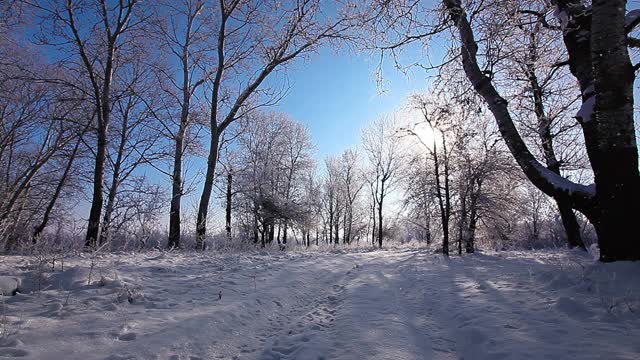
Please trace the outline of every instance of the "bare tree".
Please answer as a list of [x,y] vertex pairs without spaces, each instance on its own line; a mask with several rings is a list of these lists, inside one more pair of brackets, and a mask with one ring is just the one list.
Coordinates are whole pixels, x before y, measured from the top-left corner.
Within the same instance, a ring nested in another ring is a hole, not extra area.
[[[516,87],[517,95],[509,97],[512,104],[511,110],[523,136],[524,140],[535,146],[533,150],[540,154],[535,157],[543,160],[548,169],[559,175],[587,163],[581,159],[587,155],[580,149],[584,147],[578,124],[574,117],[579,99],[579,90],[567,66],[560,65],[568,56],[563,46],[559,27],[549,25],[546,19],[540,15],[551,11],[551,4],[532,2],[525,8],[517,2],[506,2],[488,11],[478,14],[484,18],[482,29],[500,28],[505,25],[493,26],[488,24],[512,24],[503,39],[498,39],[492,47],[502,46],[504,54],[496,55],[493,62],[494,81],[504,88]],[[569,201],[563,197],[554,197],[564,227],[569,247],[578,247],[586,250],[581,235],[580,225]],[[501,71],[505,75],[495,76]]]
[[[379,16],[375,22],[387,43],[382,49],[390,53],[410,43],[427,42],[453,25],[456,49],[452,49],[434,66],[429,58],[422,65],[426,68],[437,68],[442,64],[461,60],[465,75],[475,92],[479,94],[490,111],[507,146],[523,172],[532,183],[550,197],[561,198],[586,216],[593,225],[598,235],[602,261],[631,260],[640,258],[640,248],[623,234],[633,231],[633,214],[638,212],[639,183],[638,156],[633,115],[633,96],[634,68],[627,47],[637,46],[638,40],[628,35],[640,24],[640,12],[626,10],[627,2],[623,0],[610,1],[552,0],[556,20],[548,19],[548,14],[529,9],[530,2],[517,2],[520,6],[513,14],[517,16],[524,14],[533,15],[542,21],[543,25],[561,29],[556,36],[562,36],[568,59],[557,65],[567,66],[579,84],[582,105],[575,115],[581,126],[585,141],[585,147],[594,175],[594,184],[584,185],[557,174],[537,160],[518,131],[512,111],[508,106],[508,91],[500,87],[495,76],[496,62],[504,58],[505,47],[498,46],[513,22],[492,23],[490,28],[483,28],[481,13],[514,4],[510,2],[465,1],[455,0],[443,0],[439,9],[433,9],[417,0],[407,1],[373,1],[371,3]],[[385,26],[392,28],[385,32]]]
[[419,152],[411,157],[404,164],[404,170],[406,174],[403,178],[402,184],[404,189],[403,206],[408,212],[407,217],[408,222],[414,227],[419,229],[417,237],[419,241],[425,240],[427,244],[431,244],[433,235],[431,221],[436,215],[436,208],[435,186],[430,157],[424,152],[421,146]]
[[[38,194],[37,201],[41,201],[50,197],[40,191],[50,183],[47,165],[63,156],[68,144],[76,138],[76,125],[71,119],[78,113],[77,103],[62,101],[57,97],[59,88],[20,79],[25,73],[15,67],[10,78],[1,78],[0,85],[0,166],[3,170],[0,174],[0,192],[2,196],[0,203],[0,231],[10,240],[5,243],[7,250],[15,244],[15,240],[11,233],[18,229],[29,203],[37,200],[32,195]],[[39,211],[29,211],[26,215],[32,221]],[[31,65],[24,63],[18,66],[22,67]],[[13,225],[6,226],[10,219]]]
[[343,201],[343,189],[341,182],[341,166],[339,158],[333,156],[325,159],[326,176],[323,184],[324,196],[323,200],[326,213],[326,221],[325,233],[328,234],[328,243],[337,246],[339,242],[340,219],[344,205]]
[[[436,196],[440,210],[440,214],[443,238],[442,247],[443,255],[449,256],[449,225],[452,213],[451,169],[451,149],[448,145],[452,124],[453,111],[450,104],[443,102],[439,102],[437,98],[431,99],[424,96],[416,95],[412,99],[413,106],[420,111],[424,122],[426,122],[434,135],[431,144],[423,144],[430,154],[433,161],[433,168],[435,180],[435,188]],[[439,149],[438,143],[443,148]]]
[[82,144],[83,138],[91,123],[90,121],[81,131],[77,136],[75,143],[70,151],[65,155],[66,159],[66,164],[62,173],[47,205],[43,214],[40,222],[34,229],[32,239],[33,244],[36,244],[42,235],[49,222],[52,213],[60,197],[65,186],[69,180],[73,167],[76,162],[77,157]]
[[172,170],[170,174],[172,185],[172,192],[169,216],[169,238],[167,246],[171,248],[180,248],[181,226],[181,208],[182,198],[185,194],[184,175],[183,164],[186,150],[189,144],[189,130],[197,117],[194,113],[194,101],[198,101],[199,90],[209,79],[209,70],[205,69],[209,63],[209,45],[211,24],[207,21],[206,9],[207,1],[183,0],[179,2],[171,1],[161,2],[156,16],[158,20],[157,31],[163,44],[162,51],[179,61],[179,75],[173,75],[171,66],[158,68],[159,82],[163,90],[167,95],[171,104],[176,106],[168,106],[169,115],[164,127],[169,138],[173,140],[174,145]]
[[350,244],[353,238],[354,217],[356,213],[356,202],[365,184],[362,171],[360,168],[360,157],[357,151],[353,149],[347,149],[341,154],[342,172],[342,180],[344,189],[345,217],[343,226],[344,228],[344,232],[343,243]]
[[367,175],[370,184],[372,196],[376,206],[376,211],[374,221],[377,225],[377,239],[378,247],[382,248],[383,234],[383,218],[384,202],[386,198],[398,181],[397,173],[400,167],[399,157],[401,156],[401,148],[399,143],[394,137],[396,129],[394,118],[383,118],[375,121],[363,132],[362,139],[363,148],[367,156],[370,166],[370,174]]
[[107,169],[111,175],[107,185],[107,196],[102,220],[99,246],[111,240],[111,223],[116,199],[120,194],[121,185],[129,180],[139,168],[145,165],[150,165],[164,157],[163,149],[158,146],[160,134],[157,130],[158,124],[156,115],[159,104],[158,94],[149,68],[143,65],[141,59],[130,59],[128,76],[121,75],[114,84],[127,90],[120,93],[113,106],[110,132],[109,136],[112,140],[107,153]]
[[42,27],[39,37],[42,43],[59,47],[70,55],[63,60],[68,68],[77,74],[80,83],[89,85],[83,90],[96,108],[96,121],[95,132],[96,136],[95,159],[93,174],[93,195],[86,236],[86,246],[95,247],[99,238],[103,204],[105,167],[107,159],[108,136],[111,119],[114,91],[113,87],[114,75],[122,54],[126,51],[126,44],[131,45],[130,32],[144,22],[144,15],[134,12],[139,0],[130,0],[115,2],[100,0],[85,2],[67,0],[63,2],[49,1],[28,3],[38,11]]
[[594,1],[590,9],[580,0],[555,1],[560,25],[564,28],[563,37],[568,52],[570,69],[580,84],[583,105],[577,115],[584,132],[586,147],[595,176],[595,186],[586,186],[575,183],[542,166],[533,156],[518,133],[507,105],[487,74],[482,71],[478,62],[478,44],[466,14],[459,0],[444,0],[443,4],[459,35],[461,52],[465,73],[476,91],[482,96],[497,122],[500,130],[511,152],[526,175],[539,189],[551,196],[564,198],[591,220],[598,235],[602,261],[631,260],[640,259],[640,248],[623,234],[632,233],[634,225],[634,214],[638,212],[640,175],[638,169],[638,157],[633,116],[633,82],[635,77],[627,49],[627,34],[635,24],[629,17],[625,23],[626,1]]
[[[220,2],[217,8],[217,52],[215,61],[216,65],[211,86],[210,133],[209,152],[203,190],[200,199],[197,223],[197,248],[201,250],[205,247],[206,223],[210,200],[212,192],[221,136],[228,127],[245,113],[258,106],[265,105],[278,100],[269,95],[265,101],[250,105],[248,101],[261,95],[262,84],[275,70],[318,47],[322,41],[339,38],[352,26],[348,12],[339,11],[336,19],[329,18],[321,19],[321,2],[317,0],[306,0],[293,3],[267,3],[259,1],[249,1],[232,0]],[[240,72],[246,75],[235,79],[245,79],[240,86],[225,86],[225,78]]]
[[[222,162],[227,174],[233,173],[233,181],[230,189],[228,179],[224,191],[234,197],[234,209],[238,210],[237,221],[241,229],[246,229],[249,236],[253,235],[254,242],[259,242],[263,245],[270,244],[275,240],[284,246],[288,241],[289,231],[298,227],[304,227],[309,211],[306,206],[310,201],[304,193],[313,163],[311,157],[312,146],[308,129],[301,124],[283,114],[256,111],[239,122],[242,126],[233,145],[225,149],[225,157]],[[227,208],[232,207],[226,195]]]

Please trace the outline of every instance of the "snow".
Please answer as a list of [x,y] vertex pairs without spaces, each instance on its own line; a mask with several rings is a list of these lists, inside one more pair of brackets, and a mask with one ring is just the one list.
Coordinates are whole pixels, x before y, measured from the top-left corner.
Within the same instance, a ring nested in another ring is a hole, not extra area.
[[600,264],[584,253],[565,251],[510,252],[477,254],[447,259],[426,249],[400,249],[364,252],[337,251],[330,253],[275,252],[220,255],[184,253],[113,254],[65,259],[65,269],[38,273],[33,257],[0,257],[0,275],[24,278],[19,295],[2,297],[0,311],[0,329],[9,329],[0,335],[0,358],[49,359],[375,359],[638,359],[640,346],[640,263]]
[[582,104],[576,115],[576,117],[580,123],[587,123],[591,121],[594,113],[595,107],[595,95],[588,98]]
[[7,295],[12,295],[17,291],[21,284],[21,282],[20,278],[8,276],[0,276],[0,295],[6,294]]

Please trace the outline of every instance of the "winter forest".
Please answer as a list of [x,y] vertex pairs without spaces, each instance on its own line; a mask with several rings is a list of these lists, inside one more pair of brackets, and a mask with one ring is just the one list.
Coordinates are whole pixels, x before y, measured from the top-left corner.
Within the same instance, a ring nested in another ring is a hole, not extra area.
[[608,0],[0,0],[0,359],[112,359],[636,359],[640,357],[640,244],[636,225],[640,216],[639,124],[635,99],[640,61],[640,1]]

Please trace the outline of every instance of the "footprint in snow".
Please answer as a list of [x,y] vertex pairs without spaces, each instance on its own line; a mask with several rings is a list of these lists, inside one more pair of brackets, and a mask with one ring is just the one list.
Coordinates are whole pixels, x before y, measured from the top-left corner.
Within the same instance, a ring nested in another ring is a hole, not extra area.
[[126,333],[119,336],[118,335],[118,340],[123,341],[132,341],[136,339],[137,338],[137,334],[132,332],[130,333]]

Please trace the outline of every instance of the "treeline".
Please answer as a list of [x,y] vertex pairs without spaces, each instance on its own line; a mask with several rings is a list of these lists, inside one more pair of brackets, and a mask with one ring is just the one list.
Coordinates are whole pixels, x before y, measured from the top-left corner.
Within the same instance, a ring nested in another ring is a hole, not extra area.
[[[82,239],[72,246],[92,248],[133,246],[194,247],[202,251],[209,243],[285,244],[294,241],[303,245],[369,243],[382,247],[386,240],[438,242],[444,251],[472,252],[480,244],[491,247],[564,245],[586,249],[596,238],[604,261],[640,258],[640,246],[630,239],[640,200],[633,90],[637,66],[631,63],[640,11],[626,11],[626,1],[443,1],[437,4],[415,0],[332,2],[317,0],[292,1],[198,0],[144,2],[136,0],[13,1],[0,4],[0,240],[6,252],[40,244],[68,244],[70,239]],[[427,70],[429,90],[410,97],[404,108],[372,122],[362,133],[361,143],[341,154],[316,162],[311,135],[298,121],[267,109],[287,94],[286,67],[325,46],[347,45],[389,59],[402,68],[402,50],[421,49],[425,59],[409,65]],[[222,231],[211,231],[212,205],[220,203],[224,217]],[[184,211],[195,198],[193,214]]]

